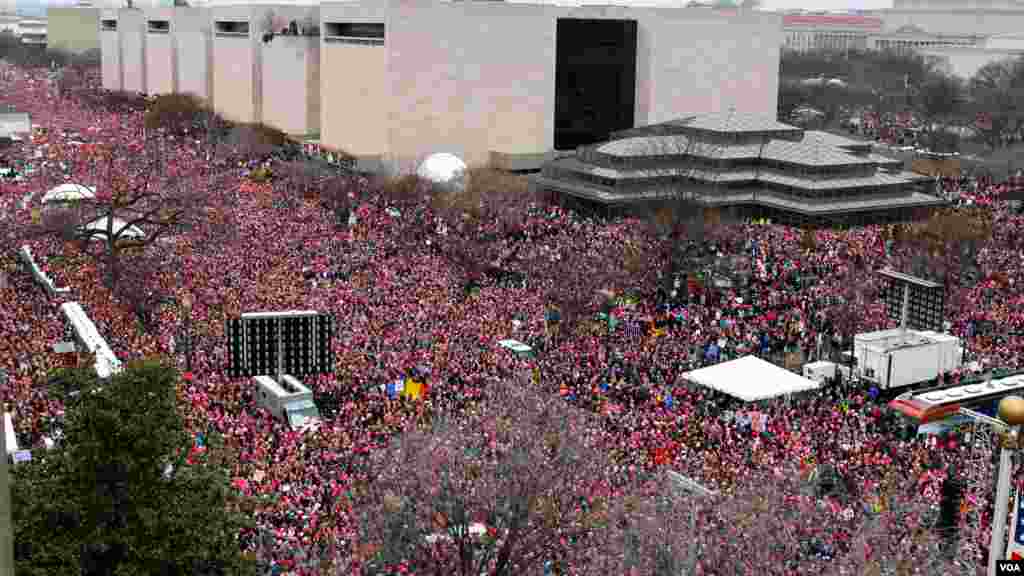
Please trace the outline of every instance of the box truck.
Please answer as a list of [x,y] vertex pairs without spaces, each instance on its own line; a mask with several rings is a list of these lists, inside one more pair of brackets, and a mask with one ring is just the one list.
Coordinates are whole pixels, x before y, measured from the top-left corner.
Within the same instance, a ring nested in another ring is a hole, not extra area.
[[854,355],[856,359],[856,373],[859,378],[870,383],[887,392],[921,386],[934,382],[941,374],[948,373],[960,367],[962,354],[959,339],[953,336],[930,331],[920,331],[896,329],[856,335],[854,341]]
[[284,375],[279,382],[268,376],[255,376],[256,390],[255,397],[257,404],[268,410],[271,414],[280,419],[287,424],[294,430],[305,430],[314,428],[319,424],[321,419],[313,399],[313,393],[297,379],[290,375]]

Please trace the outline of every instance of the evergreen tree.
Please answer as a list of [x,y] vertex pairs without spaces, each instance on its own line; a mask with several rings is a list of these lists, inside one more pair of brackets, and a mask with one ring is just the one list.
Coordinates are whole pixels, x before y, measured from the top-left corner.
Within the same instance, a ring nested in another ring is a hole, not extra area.
[[208,438],[205,449],[197,453],[178,410],[176,394],[177,371],[155,360],[130,364],[124,372],[103,383],[82,370],[67,372],[52,392],[79,390],[68,403],[62,441],[51,451],[34,454],[33,460],[16,468],[12,480],[12,502],[15,536],[15,558],[18,575],[116,575],[139,574],[183,575],[218,574],[255,574],[255,565],[241,554],[237,535],[252,523],[237,511],[245,503],[233,494],[225,467],[223,446],[216,434]]

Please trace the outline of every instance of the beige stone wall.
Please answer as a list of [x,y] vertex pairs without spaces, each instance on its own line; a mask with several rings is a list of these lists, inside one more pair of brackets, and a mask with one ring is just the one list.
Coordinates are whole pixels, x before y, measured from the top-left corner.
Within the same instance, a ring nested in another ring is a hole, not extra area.
[[[108,90],[118,91],[122,89],[123,84],[121,54],[121,46],[119,33],[115,30],[99,31],[101,51],[101,77],[103,87]],[[104,11],[101,19],[117,21],[117,11]]]
[[213,42],[213,103],[218,112],[227,118],[243,122],[254,122],[259,120],[254,99],[256,49],[248,38],[215,38]]
[[190,93],[208,100],[212,94],[212,40],[211,31],[212,21],[209,9],[180,7],[174,9],[173,31],[175,44],[177,88],[179,92]]
[[70,8],[52,7],[47,9],[47,48],[64,50],[76,53],[80,53],[100,48],[99,22],[100,10],[96,8]]
[[313,125],[310,121],[310,100],[314,98],[318,100],[319,84],[313,85],[314,78],[319,83],[318,75],[314,69],[319,67],[319,38],[302,36],[276,36],[271,42],[262,46],[262,63],[263,121],[290,134],[301,135],[315,131],[319,123],[319,116]]
[[553,145],[553,114],[556,10],[544,6],[491,3],[392,3],[388,26],[388,89],[392,99],[389,115],[389,152],[403,164],[413,163],[433,152],[452,152],[471,164],[486,164],[491,150],[509,153],[532,153],[548,151]]
[[[150,94],[164,94],[177,92],[176,71],[176,56],[174,42],[174,33],[173,10],[169,9],[147,11],[147,24],[145,57],[146,61],[146,87]],[[149,31],[148,27],[151,20],[168,22],[171,28],[167,33]]]
[[121,44],[121,56],[123,89],[127,91],[147,93],[146,59],[145,52],[146,47],[145,14],[141,9],[120,9],[118,13],[118,33]]
[[307,88],[306,99],[306,124],[309,133],[319,133],[321,129],[321,49],[320,38],[313,38],[312,48],[307,52],[308,63],[306,69],[306,84]]
[[325,146],[357,155],[380,155],[388,152],[387,136],[389,112],[392,101],[387,88],[387,54],[384,46],[361,46],[326,43],[322,44],[320,82],[321,110],[321,142]]
[[[389,0],[385,2],[346,2],[321,6],[322,22],[385,22],[385,46],[353,46],[324,41],[322,59],[322,132],[324,143],[370,154],[384,150],[398,166],[409,166],[430,152],[453,152],[474,165],[488,161],[491,151],[508,155],[545,154],[553,148],[556,32],[558,18],[636,19],[638,31],[635,118],[637,126],[693,114],[735,109],[742,112],[775,114],[777,107],[779,48],[782,42],[781,16],[759,13],[718,14],[699,9],[598,6],[566,7],[534,4]],[[383,93],[376,82],[379,74],[384,74]]]

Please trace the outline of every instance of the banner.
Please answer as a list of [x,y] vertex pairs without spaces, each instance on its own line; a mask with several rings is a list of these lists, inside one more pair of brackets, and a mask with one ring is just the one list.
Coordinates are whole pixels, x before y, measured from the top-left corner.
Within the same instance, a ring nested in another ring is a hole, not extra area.
[[412,379],[406,379],[404,383],[404,388],[401,395],[414,400],[420,398],[422,387],[422,383]]

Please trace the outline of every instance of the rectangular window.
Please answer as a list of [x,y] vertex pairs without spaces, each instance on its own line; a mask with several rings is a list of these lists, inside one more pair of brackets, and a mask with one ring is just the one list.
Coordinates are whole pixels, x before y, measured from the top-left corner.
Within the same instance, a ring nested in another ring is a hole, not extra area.
[[385,38],[385,23],[354,23],[326,22],[324,26],[323,35],[326,42],[334,42],[363,45],[383,46]]
[[148,20],[148,32],[156,34],[166,34],[170,32],[170,22],[165,20]]
[[215,35],[218,37],[249,37],[249,23],[246,21],[217,21],[215,24]]
[[101,31],[117,31],[117,20],[111,19],[105,19],[101,21]]

